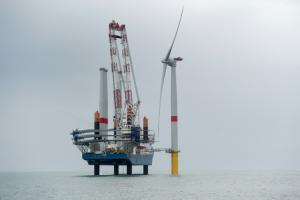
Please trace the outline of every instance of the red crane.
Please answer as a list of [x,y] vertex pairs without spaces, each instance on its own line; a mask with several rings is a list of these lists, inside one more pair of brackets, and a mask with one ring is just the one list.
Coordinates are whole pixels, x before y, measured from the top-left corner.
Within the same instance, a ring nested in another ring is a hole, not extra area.
[[[138,113],[140,102],[137,86],[135,78],[133,66],[127,37],[126,28],[124,24],[121,25],[114,21],[109,24],[109,38],[110,46],[111,64],[113,80],[114,107],[115,111],[114,116],[115,128],[117,129],[128,128],[135,125],[139,125]],[[135,93],[136,93],[136,103],[133,102],[133,98],[131,86],[131,77],[133,77]],[[118,45],[121,45],[121,52],[119,50]],[[124,93],[124,97],[122,97],[122,89]],[[122,53],[120,57],[120,52]]]

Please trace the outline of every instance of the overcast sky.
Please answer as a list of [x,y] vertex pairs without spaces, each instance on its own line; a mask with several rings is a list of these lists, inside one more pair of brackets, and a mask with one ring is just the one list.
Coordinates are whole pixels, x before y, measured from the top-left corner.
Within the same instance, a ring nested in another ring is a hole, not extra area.
[[[138,86],[142,102],[141,114],[149,116],[151,129],[157,129],[157,117],[159,90],[162,68],[160,60],[164,57],[170,45],[179,17],[181,6],[185,6],[182,23],[172,54],[185,59],[177,65],[179,126],[180,168],[186,171],[200,169],[300,169],[300,32],[300,5],[297,1],[287,0],[248,0],[156,1],[141,1],[59,0],[55,1],[35,0],[0,0],[0,9],[0,167],[0,171],[69,170],[93,170],[81,157],[80,152],[72,143],[69,133],[75,128],[91,128],[93,124],[93,113],[98,107],[99,83],[99,67],[110,67],[108,35],[108,23],[113,19],[126,24]],[[164,93],[159,142],[155,147],[170,147],[170,71],[168,71]],[[169,170],[170,154],[156,153],[151,170]],[[112,112],[111,72],[109,73],[110,116]]]

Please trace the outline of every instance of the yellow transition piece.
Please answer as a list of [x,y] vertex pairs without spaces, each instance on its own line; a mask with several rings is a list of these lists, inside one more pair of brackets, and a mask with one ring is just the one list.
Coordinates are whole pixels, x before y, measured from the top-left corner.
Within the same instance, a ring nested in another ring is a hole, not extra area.
[[178,176],[178,152],[172,152],[171,155],[171,174],[174,176]]

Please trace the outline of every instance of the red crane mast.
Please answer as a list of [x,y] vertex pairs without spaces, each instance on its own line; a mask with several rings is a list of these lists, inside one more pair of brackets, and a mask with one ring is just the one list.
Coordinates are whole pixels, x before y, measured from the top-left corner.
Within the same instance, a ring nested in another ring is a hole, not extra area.
[[[115,128],[119,129],[132,126],[133,125],[140,124],[136,120],[140,103],[138,92],[135,79],[131,56],[129,48],[128,39],[125,26],[124,24],[121,25],[114,21],[109,24],[109,38],[110,46],[111,64],[113,80],[114,107],[115,111],[114,116],[115,124]],[[133,102],[133,98],[131,86],[131,75],[133,78],[137,101],[136,103]],[[119,50],[118,45],[121,45],[121,57]],[[124,97],[122,97],[122,90],[124,93]]]

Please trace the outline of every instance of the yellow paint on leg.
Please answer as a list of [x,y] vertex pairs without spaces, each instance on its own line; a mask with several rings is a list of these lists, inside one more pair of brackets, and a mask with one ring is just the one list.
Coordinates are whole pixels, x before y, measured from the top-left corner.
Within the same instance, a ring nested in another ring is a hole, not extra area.
[[178,152],[172,152],[171,155],[171,174],[174,176],[178,176]]

